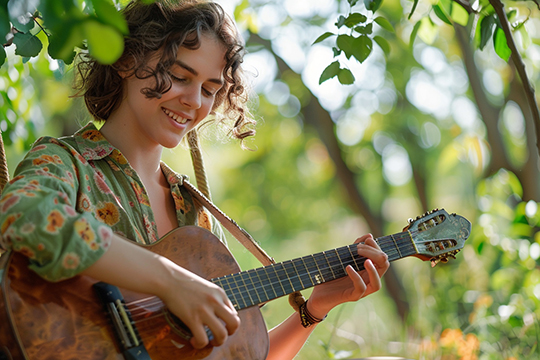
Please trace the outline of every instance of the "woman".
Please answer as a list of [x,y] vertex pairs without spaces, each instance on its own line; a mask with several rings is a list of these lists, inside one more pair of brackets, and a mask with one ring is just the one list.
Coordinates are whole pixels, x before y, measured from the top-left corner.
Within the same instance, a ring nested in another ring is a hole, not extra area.
[[[209,223],[181,183],[181,178],[160,161],[163,148],[175,148],[187,133],[217,111],[234,122],[231,132],[240,140],[254,133],[245,127],[251,123],[245,105],[246,95],[241,69],[243,47],[233,23],[223,12],[219,5],[209,2],[184,1],[176,4],[163,0],[150,5],[132,2],[123,10],[130,30],[122,57],[112,66],[101,65],[83,54],[78,65],[79,92],[84,96],[87,108],[100,126],[90,123],[73,136],[59,139],[41,138],[16,170],[15,177],[5,189],[0,204],[0,222],[4,246],[23,253],[31,260],[29,267],[48,281],[58,281],[81,274],[127,289],[158,296],[174,314],[188,326],[192,333],[191,345],[198,350],[210,344],[220,346],[241,326],[237,312],[221,288],[174,263],[134,243],[150,244],[179,226]],[[357,273],[349,266],[345,278],[316,286],[309,300],[302,308],[302,317],[295,313],[269,332],[270,347],[267,359],[292,359],[301,348],[317,323],[334,307],[344,302],[357,300],[379,289],[381,277],[389,267],[388,259],[369,234],[357,239],[359,254],[367,258],[364,271]],[[205,327],[213,333],[210,340]]]

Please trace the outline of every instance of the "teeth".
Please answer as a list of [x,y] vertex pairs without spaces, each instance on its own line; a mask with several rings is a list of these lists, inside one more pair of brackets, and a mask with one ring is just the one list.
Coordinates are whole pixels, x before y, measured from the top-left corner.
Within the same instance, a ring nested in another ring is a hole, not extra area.
[[177,122],[181,124],[185,124],[188,120],[188,119],[180,117],[179,115],[172,112],[166,109],[163,109],[163,112],[167,115],[172,118]]

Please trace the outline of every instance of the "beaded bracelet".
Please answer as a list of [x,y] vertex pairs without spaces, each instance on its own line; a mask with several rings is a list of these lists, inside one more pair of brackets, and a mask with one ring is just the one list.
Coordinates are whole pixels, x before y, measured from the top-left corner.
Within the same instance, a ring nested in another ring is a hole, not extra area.
[[319,323],[323,321],[327,316],[327,315],[323,316],[325,317],[321,319],[315,317],[308,311],[307,306],[307,302],[306,300],[299,308],[299,312],[302,325],[305,329],[317,323]]

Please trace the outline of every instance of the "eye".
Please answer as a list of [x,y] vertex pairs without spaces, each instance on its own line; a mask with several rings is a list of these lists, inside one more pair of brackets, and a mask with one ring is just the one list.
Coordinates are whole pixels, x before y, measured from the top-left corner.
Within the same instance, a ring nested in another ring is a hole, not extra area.
[[176,76],[175,75],[171,73],[170,75],[173,80],[173,81],[178,82],[185,82],[186,80],[187,79]]
[[214,89],[209,90],[209,89],[202,88],[202,90],[205,96],[206,96],[210,97],[215,95],[216,91],[212,90]]

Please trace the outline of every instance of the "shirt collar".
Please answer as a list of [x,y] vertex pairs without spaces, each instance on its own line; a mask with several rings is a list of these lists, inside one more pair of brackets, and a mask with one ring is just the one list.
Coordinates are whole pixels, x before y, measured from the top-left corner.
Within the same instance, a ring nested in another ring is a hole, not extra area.
[[178,184],[178,185],[182,187],[184,179],[189,182],[189,179],[187,175],[178,174],[162,161],[161,160],[160,166],[161,164],[161,169],[165,176],[170,186]]
[[81,155],[88,161],[102,159],[111,154],[116,149],[103,135],[92,122],[82,128],[73,135],[79,147]]

